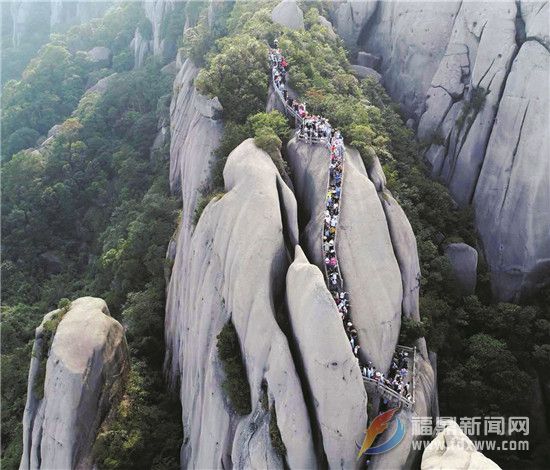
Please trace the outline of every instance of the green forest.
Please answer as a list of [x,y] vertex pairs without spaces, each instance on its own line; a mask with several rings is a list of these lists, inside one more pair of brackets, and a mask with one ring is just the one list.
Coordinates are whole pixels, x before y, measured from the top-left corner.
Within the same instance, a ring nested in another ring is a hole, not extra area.
[[[133,2],[112,9],[102,20],[73,28],[63,35],[53,35],[26,67],[20,80],[7,81],[3,91],[2,124],[3,323],[2,328],[2,382],[10,385],[2,387],[2,468],[18,468],[22,445],[21,424],[25,403],[28,367],[35,329],[45,313],[57,307],[59,299],[88,295],[105,298],[112,315],[124,323],[132,359],[132,368],[124,402],[114,420],[102,429],[96,444],[96,457],[101,468],[178,468],[181,430],[180,408],[178,397],[167,391],[162,373],[166,250],[178,219],[178,201],[168,193],[169,141],[151,151],[159,121],[167,122],[173,77],[161,71],[163,64],[152,59],[141,69],[133,70],[133,56],[128,49],[135,28],[145,19],[141,6]],[[99,44],[108,45],[113,52],[113,65],[90,63],[80,50]],[[105,92],[84,92],[107,75],[109,79]],[[56,133],[35,150],[25,150],[31,147],[57,123]]]
[[[130,44],[137,26],[147,36],[150,26],[139,3],[117,4],[103,18],[48,37],[40,30],[25,55],[3,51],[2,130],[2,307],[2,468],[18,468],[22,447],[22,421],[34,331],[45,313],[57,307],[60,301],[87,295],[105,298],[112,316],[124,323],[133,363],[123,405],[100,431],[94,450],[99,469],[179,468],[179,450],[183,438],[179,397],[167,389],[162,370],[164,355],[164,327],[166,248],[178,224],[180,201],[170,193],[168,184],[169,140],[151,150],[161,122],[168,122],[173,75],[161,69],[167,62],[150,56],[143,67],[135,69]],[[430,179],[420,157],[421,145],[405,125],[399,108],[373,79],[358,80],[349,70],[351,52],[318,21],[324,10],[323,2],[303,2],[306,30],[294,32],[271,22],[270,12],[276,1],[258,5],[251,2],[225,2],[209,25],[204,5],[189,3],[165,28],[165,34],[178,34],[181,52],[202,68],[195,85],[202,94],[218,97],[224,109],[224,134],[209,181],[196,206],[195,223],[208,202],[224,191],[223,168],[229,153],[245,138],[254,137],[258,145],[269,152],[282,174],[287,172],[283,151],[290,136],[288,124],[278,112],[265,113],[269,81],[267,47],[276,37],[289,62],[292,86],[308,104],[308,108],[327,117],[340,130],[368,166],[375,154],[382,163],[390,189],[407,214],[416,236],[421,265],[421,322],[404,321],[400,340],[408,345],[425,335],[430,349],[437,352],[440,415],[445,416],[533,416],[532,395],[550,370],[550,288],[520,305],[492,302],[487,267],[479,267],[476,295],[461,295],[443,251],[448,243],[463,241],[475,247],[477,242],[471,211],[458,209],[444,186]],[[111,64],[92,62],[83,51],[102,44],[112,49]],[[486,453],[502,465],[528,460],[532,455]],[[232,349],[224,358],[239,375],[244,370]],[[185,15],[196,25],[182,34]],[[249,409],[249,397],[242,397],[241,413]],[[228,380],[226,388],[238,395],[235,384]],[[92,89],[103,78],[103,91]]]

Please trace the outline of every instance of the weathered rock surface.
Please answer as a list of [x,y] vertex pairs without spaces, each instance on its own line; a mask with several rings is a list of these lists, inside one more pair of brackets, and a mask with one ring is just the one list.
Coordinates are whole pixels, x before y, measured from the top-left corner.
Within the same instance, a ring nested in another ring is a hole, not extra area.
[[61,321],[53,338],[46,364],[45,380],[43,386],[43,399],[36,395],[36,389],[41,388],[40,375],[44,323],[59,311],[49,312],[37,329],[29,373],[27,399],[23,421],[23,452],[20,469],[33,469],[90,468],[92,464],[91,450],[99,427],[122,392],[129,367],[128,350],[122,326],[110,316],[106,303],[100,298],[84,297],[73,301],[70,308]]
[[485,155],[474,198],[477,225],[492,275],[494,292],[499,299],[514,300],[520,295],[529,293],[550,277],[550,163],[550,146],[548,136],[550,121],[548,114],[550,103],[548,81],[550,74],[550,52],[537,41],[528,41],[522,45],[508,76]]
[[302,11],[294,0],[282,0],[272,11],[271,17],[274,22],[287,27],[291,29],[302,30],[304,29],[304,20]]
[[108,89],[109,85],[113,79],[113,78],[117,76],[117,73],[114,73],[97,81],[94,85],[87,89],[85,93],[87,94],[92,93],[99,93],[99,94],[103,93]]
[[95,63],[102,62],[109,66],[111,58],[111,51],[109,48],[101,46],[97,46],[87,51],[87,56],[90,61]]
[[474,248],[464,243],[450,243],[445,249],[445,254],[450,261],[454,276],[459,285],[460,289],[465,295],[473,294],[475,291],[477,276],[477,271],[478,253]]
[[319,22],[328,32],[330,37],[332,38],[336,38],[337,36],[336,32],[335,32],[331,22],[326,18],[325,17],[320,15],[319,18]]
[[445,424],[445,428],[440,432],[426,448],[423,454],[421,465],[421,470],[434,470],[445,469],[468,470],[480,469],[489,470],[498,470],[500,467],[481,453],[477,451],[474,445],[471,441],[463,432],[455,421],[451,420],[444,420]]
[[[383,83],[389,92],[418,123],[418,137],[426,146],[425,158],[431,167],[432,175],[446,183],[459,205],[473,204],[485,254],[491,271],[493,290],[497,298],[504,300],[518,299],[548,280],[550,232],[547,228],[548,191],[550,180],[548,165],[548,113],[548,97],[550,34],[548,26],[548,3],[540,1],[467,2],[452,1],[435,4],[420,2],[351,2],[333,3],[331,13],[336,30],[347,42],[381,58],[380,71]],[[509,221],[517,216],[513,226]]]
[[98,1],[75,1],[51,0],[47,2],[35,2],[17,1],[9,2],[9,6],[5,11],[11,18],[12,46],[19,46],[22,42],[25,36],[29,36],[34,34],[33,28],[36,28],[38,18],[49,26],[49,32],[62,32],[68,30],[71,26],[83,23],[92,19],[101,17],[110,5],[110,2]]
[[377,69],[380,67],[381,59],[380,57],[363,51],[359,51],[357,55],[357,64],[363,66],[368,67],[373,69]]
[[364,26],[368,20],[375,11],[377,7],[377,2],[371,1],[344,1],[340,2],[333,2],[331,10],[332,24],[334,25],[339,35],[349,44],[355,44]]
[[368,77],[372,78],[378,82],[381,80],[381,75],[375,70],[369,67],[358,65],[351,65],[351,70],[358,78],[363,79]]
[[[280,176],[271,158],[249,139],[237,147],[229,156],[224,171],[226,194],[206,207],[184,251],[180,243],[183,231],[178,234],[175,262],[168,291],[166,325],[169,371],[180,378],[184,432],[186,439],[182,447],[181,465],[190,468],[217,468],[231,461],[237,468],[268,467],[279,459],[268,440],[267,413],[260,402],[262,382],[267,382],[269,403],[275,405],[278,426],[287,449],[286,459],[290,468],[313,468],[316,460],[308,415],[301,387],[288,343],[274,318],[284,302],[284,281],[289,262],[289,251],[298,242],[296,201]],[[252,414],[242,417],[236,416],[228,404],[221,386],[223,371],[217,355],[216,337],[230,317],[239,337],[248,377],[252,402]]]
[[317,267],[309,263],[301,248],[297,245],[295,259],[288,271],[286,281],[286,294],[293,336],[303,362],[304,371],[314,408],[317,428],[321,435],[325,454],[330,468],[352,468],[356,462],[357,450],[361,446],[367,425],[367,398],[357,360],[353,355],[334,301],[327,289],[323,275]]
[[208,179],[210,172],[210,166],[213,161],[212,151],[218,147],[223,131],[223,124],[221,118],[222,108],[217,98],[209,99],[199,94],[193,84],[199,70],[190,60],[186,60],[178,73],[174,82],[172,102],[170,108],[171,145],[170,184],[172,191],[183,190],[183,223],[189,229],[195,206],[198,190]]
[[[407,2],[374,2],[348,1],[335,4],[333,10],[334,24],[338,32],[349,45],[358,45],[367,52],[381,57],[381,64],[377,70],[383,75],[383,83],[394,99],[398,100],[409,114],[420,114],[429,87],[442,57],[461,2],[457,1],[442,2],[437,4],[417,1]],[[343,11],[352,13],[342,15]]]
[[[375,188],[369,179],[359,153],[354,149],[346,148],[343,199],[338,231],[337,250],[346,289],[349,293],[353,319],[358,331],[360,344],[364,355],[382,370],[388,369],[398,337],[401,319],[401,306],[403,295],[401,276],[392,245],[386,218]],[[321,234],[324,213],[324,201],[328,176],[328,150],[322,145],[311,146],[293,139],[289,142],[287,153],[294,181],[298,201],[306,219],[302,220],[304,244],[309,258],[322,269]]]

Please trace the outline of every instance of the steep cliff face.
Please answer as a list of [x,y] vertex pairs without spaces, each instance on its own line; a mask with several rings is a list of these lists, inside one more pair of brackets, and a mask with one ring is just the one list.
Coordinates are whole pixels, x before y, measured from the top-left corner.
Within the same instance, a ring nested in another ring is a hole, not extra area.
[[[123,391],[129,366],[127,346],[122,326],[110,316],[107,306],[101,298],[83,297],[74,301],[67,312],[59,310],[48,313],[37,329],[29,373],[27,400],[23,422],[23,452],[20,469],[89,468],[92,464],[91,450],[99,427]],[[61,319],[51,339],[52,325]]]
[[302,249],[297,246],[295,259],[288,271],[286,279],[286,292],[293,339],[296,345],[303,368],[305,390],[309,392],[313,398],[313,412],[314,428],[319,431],[329,468],[352,468],[355,464],[358,445],[362,442],[367,424],[367,399],[360,371],[345,334],[337,308],[327,289],[322,273],[317,267],[309,263]]
[[[185,441],[182,447],[182,467],[203,468],[227,467],[232,463],[236,468],[282,466],[280,459],[270,444],[268,412],[260,401],[263,383],[267,384],[269,407],[274,404],[279,429],[287,450],[287,461],[292,468],[311,468],[315,462],[310,425],[301,387],[287,340],[274,319],[284,300],[284,280],[289,261],[289,249],[297,242],[296,207],[291,191],[286,186],[269,156],[247,139],[229,155],[224,173],[227,194],[206,207],[191,237],[186,250],[182,252],[178,239],[167,308],[167,333],[171,338],[172,372],[180,374]],[[242,418],[235,414],[227,404],[221,385],[224,374],[216,351],[216,337],[230,317],[238,334],[250,387],[252,413]]]
[[[177,52],[177,38],[183,33],[184,27],[183,23],[184,19],[183,8],[182,3],[175,0],[150,0],[142,2],[144,13],[151,26],[151,30],[147,32],[147,36],[145,36],[145,31],[141,31],[137,27],[131,45],[134,55],[134,64],[135,68],[141,67],[148,56],[152,55],[158,57],[163,61],[173,60]],[[173,31],[169,31],[172,17],[176,17],[178,21],[178,30],[176,35]]]
[[[425,158],[431,166],[433,175],[446,183],[456,201],[461,205],[474,204],[482,242],[491,271],[494,293],[500,299],[515,300],[548,277],[548,258],[550,239],[545,217],[549,201],[550,173],[548,169],[548,115],[543,110],[548,109],[549,47],[548,2],[488,2],[475,3],[458,1],[428,4],[424,2],[359,2],[345,2],[332,9],[332,17],[337,30],[350,44],[380,56],[383,84],[415,122],[419,140],[426,145]],[[515,221],[513,230],[508,222],[513,216]],[[495,223],[486,224],[488,215]],[[524,169],[529,161],[529,173]]]
[[46,21],[49,26],[50,32],[56,32],[68,29],[68,27],[88,21],[92,19],[101,17],[112,3],[107,1],[103,2],[73,1],[52,0],[47,2],[41,3],[22,1],[16,1],[10,2],[9,15],[11,16],[12,30],[12,46],[19,46],[25,35],[32,33],[32,29],[36,26],[34,22],[36,18],[36,10],[38,9],[41,15],[47,15],[41,17],[41,21]]
[[[170,153],[170,188],[175,193],[181,191],[182,201],[182,213],[177,235],[177,252],[173,241],[169,248],[173,253],[174,269],[187,263],[187,258],[190,248],[190,239],[193,228],[192,222],[199,191],[208,180],[213,159],[212,153],[219,144],[223,130],[221,115],[222,108],[217,99],[210,100],[197,92],[192,84],[199,70],[189,59],[182,65],[174,83],[173,96],[170,109],[171,148]],[[166,319],[167,360],[170,364],[171,376],[173,380],[178,376],[180,368],[178,346],[180,331],[176,323],[178,315],[176,301],[183,287],[180,275],[173,276],[168,288]]]

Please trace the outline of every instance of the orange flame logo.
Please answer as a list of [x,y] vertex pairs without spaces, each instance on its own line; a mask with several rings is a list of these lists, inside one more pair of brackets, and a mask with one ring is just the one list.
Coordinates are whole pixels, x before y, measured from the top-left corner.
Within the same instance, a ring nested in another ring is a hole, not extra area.
[[372,422],[366,431],[366,434],[362,445],[357,458],[358,459],[371,447],[374,441],[378,435],[384,432],[387,428],[389,423],[392,419],[394,415],[400,408],[393,408],[377,416]]

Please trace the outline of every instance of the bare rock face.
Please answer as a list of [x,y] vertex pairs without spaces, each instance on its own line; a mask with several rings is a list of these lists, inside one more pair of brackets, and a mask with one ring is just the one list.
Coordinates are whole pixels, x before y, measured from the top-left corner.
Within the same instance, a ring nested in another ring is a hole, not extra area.
[[[237,147],[229,156],[224,171],[226,194],[206,207],[187,245],[181,245],[183,230],[178,235],[175,261],[168,291],[166,331],[168,350],[168,370],[180,379],[185,441],[182,447],[181,465],[190,468],[217,468],[231,463],[238,468],[265,468],[280,460],[269,440],[267,412],[260,401],[262,384],[267,383],[269,405],[275,405],[278,427],[287,450],[286,461],[291,468],[310,468],[316,465],[309,419],[300,383],[286,337],[279,328],[275,318],[284,301],[284,280],[289,261],[289,247],[294,247],[298,240],[296,200],[280,176],[271,158],[249,139]],[[224,375],[217,353],[216,337],[230,317],[239,337],[250,388],[252,412],[244,417],[236,415],[228,404],[221,386]]]
[[[516,300],[549,280],[549,259],[550,233],[547,228],[550,175],[548,164],[548,91],[550,43],[548,24],[549,3],[541,1],[509,1],[498,2],[469,2],[453,1],[438,3],[414,2],[339,2],[332,5],[331,12],[337,32],[352,46],[359,46],[369,53],[380,57],[382,82],[392,97],[400,102],[407,114],[418,122],[418,139],[426,145],[425,158],[431,168],[432,176],[441,180],[448,186],[455,200],[463,206],[473,203],[485,256],[490,267],[493,292],[499,300]],[[510,231],[512,217],[515,229]]]
[[351,71],[360,79],[368,78],[368,77],[372,78],[378,82],[381,80],[381,75],[375,70],[369,67],[358,65],[351,65]]
[[273,10],[271,15],[272,21],[292,29],[299,30],[304,30],[304,24],[303,13],[296,2],[293,0],[282,0]]
[[122,326],[110,316],[106,303],[100,298],[84,297],[73,301],[68,311],[63,317],[54,335],[45,367],[45,377],[42,385],[42,380],[44,328],[48,326],[47,321],[59,314],[58,310],[48,313],[37,329],[29,373],[27,400],[23,420],[23,452],[20,469],[90,468],[92,464],[91,450],[99,427],[123,391],[129,365],[128,350]]
[[341,4],[338,11],[349,5],[349,9],[358,8],[360,4],[368,12],[361,20],[359,26],[354,28],[355,34],[350,35],[345,21],[337,21],[336,26],[337,32],[351,45],[358,45],[364,50],[381,58],[381,64],[378,70],[383,77],[383,83],[393,98],[400,102],[406,113],[419,115],[422,111],[426,94],[439,63],[445,52],[445,48],[461,3],[460,1],[429,3],[419,1],[403,2],[366,2],[352,1]]
[[426,448],[423,454],[421,466],[421,470],[436,470],[443,469],[470,470],[478,469],[495,470],[501,469],[500,467],[481,453],[477,451],[474,445],[466,435],[462,431],[456,422],[452,420],[447,420],[444,428]]
[[474,293],[475,291],[477,276],[477,271],[478,253],[474,248],[464,243],[450,243],[445,249],[445,254],[450,261],[454,276],[464,294],[468,295]]
[[87,51],[87,56],[90,61],[95,63],[99,62],[103,62],[108,66],[110,63],[112,53],[110,49],[106,47],[101,46],[97,46]]
[[548,81],[550,74],[550,52],[538,41],[528,41],[523,44],[513,64],[507,79],[485,155],[474,198],[476,221],[492,276],[494,293],[500,299],[513,300],[524,293],[528,294],[550,277],[550,232],[548,223],[550,216],[550,149],[548,137],[550,122],[548,111],[550,104]]
[[363,28],[377,8],[376,2],[372,1],[343,1],[341,2],[334,2],[331,6],[331,15],[333,22],[338,34],[349,44],[354,44],[356,43]]
[[309,263],[301,248],[297,245],[295,259],[288,271],[286,281],[286,294],[293,335],[302,359],[305,374],[314,405],[316,425],[321,435],[325,454],[330,468],[353,468],[357,455],[357,449],[361,447],[367,425],[367,398],[357,361],[352,352],[335,303],[327,289],[323,275],[317,267]]
[[[455,200],[462,206],[470,203],[475,189],[487,144],[492,128],[502,88],[517,48],[515,35],[516,7],[514,1],[507,4],[500,2],[478,4],[464,3],[458,13],[446,52],[434,77],[428,94],[427,109],[429,124],[424,123],[424,114],[419,122],[419,131],[428,128],[428,132],[419,132],[419,139],[429,142],[438,131],[438,140],[444,139],[448,149],[438,176],[447,184]],[[449,134],[444,134],[438,125],[442,123],[454,102],[461,105],[459,115],[453,115],[455,125],[449,129]]]
[[[386,218],[374,185],[369,179],[359,153],[354,149],[346,148],[343,184],[343,196],[337,242],[337,250],[346,289],[349,293],[354,323],[358,329],[359,342],[364,353],[381,370],[388,370],[398,337],[401,319],[401,307],[403,295],[401,276],[392,245]],[[303,236],[308,257],[322,269],[321,234],[324,215],[324,201],[328,176],[329,151],[322,145],[311,146],[294,139],[289,142],[287,154],[293,176],[298,202],[305,212]]]
[[368,67],[376,70],[380,67],[381,59],[380,57],[363,51],[359,51],[357,57],[357,61],[358,65]]

